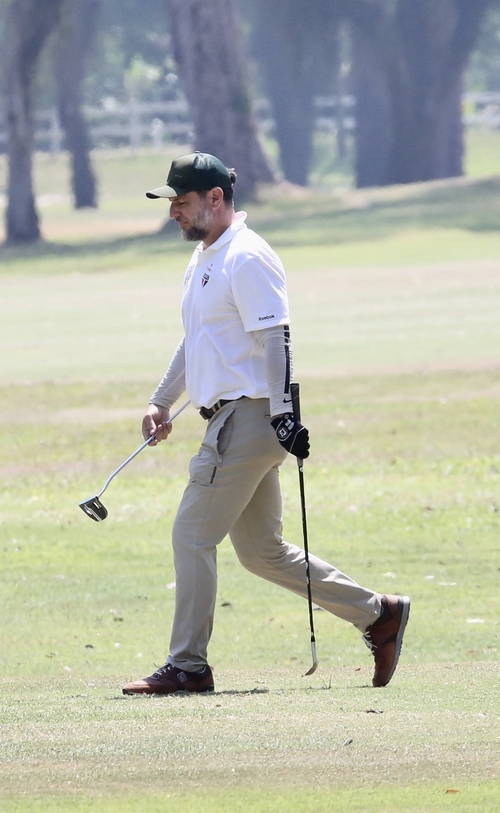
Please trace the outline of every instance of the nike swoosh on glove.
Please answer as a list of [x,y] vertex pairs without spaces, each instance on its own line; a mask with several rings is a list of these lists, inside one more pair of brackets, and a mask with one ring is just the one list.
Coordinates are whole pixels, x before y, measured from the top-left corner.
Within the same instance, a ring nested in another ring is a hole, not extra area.
[[280,444],[290,453],[301,459],[306,459],[309,455],[309,432],[300,422],[296,422],[292,414],[287,413],[280,417],[275,418],[270,422],[275,430],[277,438]]

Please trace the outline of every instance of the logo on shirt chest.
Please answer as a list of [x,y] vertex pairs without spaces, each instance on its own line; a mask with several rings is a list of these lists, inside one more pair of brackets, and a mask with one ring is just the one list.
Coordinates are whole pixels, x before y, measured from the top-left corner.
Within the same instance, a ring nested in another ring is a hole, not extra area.
[[201,282],[202,287],[205,287],[208,283],[210,279],[210,275],[212,270],[213,264],[212,262],[204,272],[202,277]]

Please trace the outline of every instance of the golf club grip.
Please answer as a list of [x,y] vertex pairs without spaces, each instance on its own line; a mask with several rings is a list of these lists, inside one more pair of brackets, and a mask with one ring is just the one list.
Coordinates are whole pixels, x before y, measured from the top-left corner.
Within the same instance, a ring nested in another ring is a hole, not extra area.
[[290,386],[290,390],[292,398],[292,402],[294,418],[296,422],[301,422],[300,397],[300,392],[299,383],[292,383]]

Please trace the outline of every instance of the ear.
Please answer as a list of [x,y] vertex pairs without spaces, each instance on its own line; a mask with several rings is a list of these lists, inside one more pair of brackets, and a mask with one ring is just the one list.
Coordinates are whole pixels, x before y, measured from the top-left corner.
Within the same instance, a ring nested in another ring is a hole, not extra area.
[[213,209],[219,209],[223,203],[223,189],[219,187],[215,187],[210,190],[210,199]]

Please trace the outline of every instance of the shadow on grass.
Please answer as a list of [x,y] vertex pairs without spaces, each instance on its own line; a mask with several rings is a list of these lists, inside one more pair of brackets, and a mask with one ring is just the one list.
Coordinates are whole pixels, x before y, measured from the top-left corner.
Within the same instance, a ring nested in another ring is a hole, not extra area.
[[[266,688],[259,688],[255,687],[251,689],[229,690],[216,691],[208,693],[195,694],[194,696],[207,697],[215,699],[222,697],[246,697],[254,695],[280,694],[281,690],[273,690]],[[169,695],[143,694],[131,695],[113,695],[107,698],[109,701],[120,701],[137,702],[137,698],[141,700],[162,699],[166,697],[169,699],[175,698],[180,700],[193,697],[193,693],[180,691]],[[304,687],[298,686],[294,688],[287,687],[287,693],[295,693],[302,694],[305,692],[309,694],[318,694],[327,691],[332,691],[333,687],[331,681],[320,686],[310,686]],[[366,689],[373,690],[373,687],[368,684],[362,684],[350,688],[359,689]],[[372,708],[364,710],[368,713],[382,713],[378,710]]]
[[158,232],[133,234],[104,240],[86,240],[80,243],[57,243],[42,239],[35,243],[23,244],[4,243],[0,245],[0,262],[5,262],[30,259],[74,257],[80,258],[102,254],[123,252],[131,248],[144,249],[148,254],[163,253],[167,250],[179,248],[180,240],[174,222],[167,222]]
[[266,220],[266,212],[256,211],[252,219],[255,229],[270,239],[275,246],[339,244],[387,238],[409,230],[422,229],[458,229],[478,233],[498,232],[500,219],[500,176],[474,181],[464,179],[381,189],[356,190],[340,198],[326,202],[319,198],[317,208],[314,207],[314,198],[300,206],[288,206],[281,216]]
[[[322,191],[306,190],[300,196],[285,195],[249,205],[249,225],[270,241],[275,248],[314,245],[337,245],[381,239],[414,229],[458,229],[478,233],[498,232],[500,219],[500,175],[488,178],[473,180],[463,178],[382,189],[353,190],[335,197]],[[167,220],[160,230],[149,234],[141,233],[105,240],[97,240],[78,243],[58,243],[41,240],[34,244],[24,245],[0,244],[0,263],[5,267],[19,260],[74,257],[79,258],[131,251],[152,255],[179,251],[182,245],[176,223]]]

